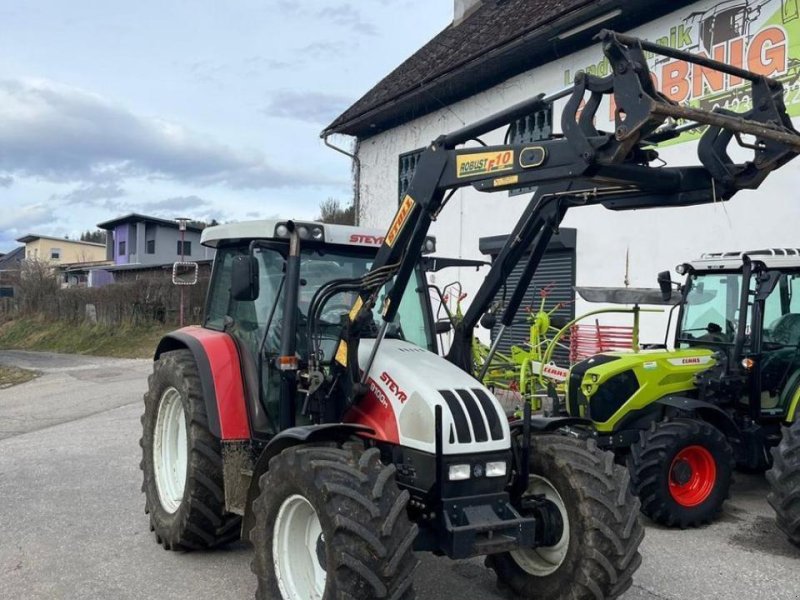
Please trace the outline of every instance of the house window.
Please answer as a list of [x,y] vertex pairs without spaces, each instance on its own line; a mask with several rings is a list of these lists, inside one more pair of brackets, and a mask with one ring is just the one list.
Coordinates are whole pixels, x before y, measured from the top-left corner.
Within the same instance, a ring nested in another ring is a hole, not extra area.
[[[546,108],[512,122],[509,127],[507,135],[508,143],[513,144],[524,144],[536,142],[549,139],[552,134],[553,112],[552,104]],[[508,191],[510,196],[525,194],[533,191],[535,187],[521,189]]]
[[124,241],[119,241],[118,246],[118,256],[122,256],[126,254],[126,241],[122,240]]
[[53,260],[60,260],[60,256],[61,252],[60,248],[51,248],[50,251],[50,259]]
[[416,150],[400,155],[399,159],[398,198],[398,202],[401,202],[407,192],[416,170],[419,159],[424,150]]
[[177,254],[183,256],[187,256],[191,255],[191,241],[185,241],[177,240]]
[[146,254],[155,254],[155,241],[154,239],[152,240],[147,240],[146,243],[146,248],[145,250]]

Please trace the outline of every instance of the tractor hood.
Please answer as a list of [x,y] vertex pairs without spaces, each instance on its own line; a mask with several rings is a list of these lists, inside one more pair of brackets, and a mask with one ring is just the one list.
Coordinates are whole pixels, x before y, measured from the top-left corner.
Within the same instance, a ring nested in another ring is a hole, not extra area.
[[[510,436],[508,421],[501,404],[491,392],[472,377],[440,356],[406,341],[391,339],[384,339],[371,368],[367,383],[369,390],[365,398],[350,410],[345,420],[366,425],[374,429],[376,438],[429,453],[435,453],[435,407],[440,406],[442,410],[443,454],[462,454],[509,450]],[[359,348],[359,362],[365,365],[375,342],[370,339],[362,339]]]
[[655,401],[669,395],[691,392],[695,387],[695,375],[714,365],[713,351],[707,348],[692,348],[671,351],[665,350],[649,350],[638,352],[610,352],[597,355],[575,364],[571,369],[567,385],[567,408],[571,415],[591,418],[599,431],[607,433],[613,431],[616,424],[630,412],[646,408]]

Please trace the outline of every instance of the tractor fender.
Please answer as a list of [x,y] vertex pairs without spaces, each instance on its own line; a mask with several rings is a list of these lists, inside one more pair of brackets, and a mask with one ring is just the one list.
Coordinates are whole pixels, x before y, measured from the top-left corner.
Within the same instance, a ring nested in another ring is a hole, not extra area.
[[658,399],[655,403],[663,406],[677,409],[684,412],[696,415],[717,428],[729,438],[736,439],[742,439],[741,430],[731,416],[717,406],[711,403],[697,399],[679,396],[668,396]]
[[[588,419],[577,417],[551,417],[533,416],[531,419],[531,431],[536,433],[551,432],[564,427],[577,426],[593,428],[593,422]],[[524,422],[521,418],[508,424],[513,434],[523,429]]]
[[329,423],[316,425],[297,426],[280,432],[269,441],[262,451],[255,463],[249,485],[246,502],[246,508],[242,524],[242,536],[246,539],[254,523],[254,518],[250,509],[252,503],[259,494],[259,481],[262,475],[268,470],[270,460],[288,448],[294,446],[311,443],[330,442],[342,443],[357,433],[370,434],[375,434],[371,428],[359,424]]
[[208,421],[209,431],[218,438],[225,441],[249,440],[251,435],[243,384],[240,360],[234,341],[227,333],[207,329],[197,326],[190,326],[167,334],[159,343],[155,353],[154,360],[158,359],[164,352],[181,349],[188,349],[194,357],[200,379]]

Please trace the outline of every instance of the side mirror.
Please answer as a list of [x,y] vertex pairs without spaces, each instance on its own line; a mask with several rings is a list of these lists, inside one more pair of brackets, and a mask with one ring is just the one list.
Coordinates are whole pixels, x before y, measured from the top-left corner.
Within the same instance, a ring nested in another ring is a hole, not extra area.
[[248,255],[234,257],[232,266],[230,294],[233,299],[237,301],[252,301],[259,297],[259,292],[258,261],[254,256]]
[[496,322],[496,314],[488,312],[482,316],[480,320],[480,324],[483,328],[491,330],[495,326]]
[[670,300],[672,296],[672,283],[671,276],[669,271],[663,271],[658,274],[658,282],[660,289],[662,298],[665,302]]
[[438,335],[450,332],[452,328],[452,323],[448,320],[442,320],[436,322],[435,327],[435,333]]

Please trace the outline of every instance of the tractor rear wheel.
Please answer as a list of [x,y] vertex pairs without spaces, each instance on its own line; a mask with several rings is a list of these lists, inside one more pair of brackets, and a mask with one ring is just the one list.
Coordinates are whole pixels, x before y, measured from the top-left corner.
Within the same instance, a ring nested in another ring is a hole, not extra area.
[[729,494],[734,463],[733,452],[724,434],[706,421],[687,418],[675,418],[652,424],[649,430],[642,433],[639,441],[632,446],[629,462],[633,486],[642,503],[642,512],[654,521],[667,526],[684,528],[698,526],[710,522],[721,512],[722,506]]
[[207,549],[237,540],[240,535],[240,517],[225,511],[220,443],[210,432],[197,368],[190,350],[177,350],[162,354],[154,364],[154,369],[148,380],[148,390],[144,396],[144,413],[141,419],[143,434],[140,442],[143,452],[141,464],[144,479],[142,487],[146,499],[145,512],[149,514],[151,528],[160,544],[167,550]]
[[639,518],[639,503],[629,490],[629,475],[626,469],[615,464],[613,454],[600,450],[593,440],[582,440],[557,434],[535,435],[531,438],[530,474],[527,492],[514,503],[523,514],[522,501],[525,496],[542,495],[559,509],[563,523],[563,534],[553,546],[518,550],[487,557],[486,564],[496,572],[499,586],[520,598],[542,600],[596,600],[617,598],[631,586],[633,573],[638,569],[641,559],[638,549],[645,533]]
[[400,491],[395,482],[395,467],[382,465],[378,449],[364,450],[358,447],[294,446],[271,459],[268,470],[260,479],[260,494],[253,504],[255,524],[249,535],[254,547],[252,569],[258,579],[257,600],[332,600],[367,598],[401,600],[412,600],[414,596],[412,577],[417,561],[412,551],[418,528],[407,517],[408,491]]
[[783,428],[781,441],[779,445],[772,449],[773,465],[771,470],[766,475],[770,488],[767,498],[776,513],[777,522],[778,526],[794,544],[800,546],[800,421],[795,421],[791,426]]

